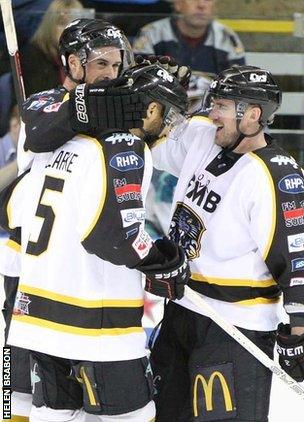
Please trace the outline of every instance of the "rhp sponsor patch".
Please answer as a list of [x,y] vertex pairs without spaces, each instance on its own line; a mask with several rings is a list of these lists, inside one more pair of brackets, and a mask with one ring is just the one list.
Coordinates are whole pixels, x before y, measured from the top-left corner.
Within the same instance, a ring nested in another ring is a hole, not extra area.
[[148,233],[141,229],[138,234],[135,240],[132,244],[132,246],[136,252],[138,256],[142,259],[146,257],[147,256],[152,245],[152,240]]
[[127,151],[115,155],[110,159],[110,163],[109,163],[111,167],[119,171],[123,172],[140,169],[144,166],[144,160],[138,155],[135,152],[131,151]]
[[304,233],[299,233],[301,234],[292,235],[288,236],[287,239],[288,245],[288,249],[290,253],[302,251],[304,251]]
[[145,219],[146,212],[144,208],[132,208],[130,209],[122,210],[120,211],[123,224],[123,227],[128,227],[136,223],[143,223]]
[[285,193],[291,194],[304,193],[304,181],[303,177],[297,174],[290,174],[281,179],[278,184],[279,190]]

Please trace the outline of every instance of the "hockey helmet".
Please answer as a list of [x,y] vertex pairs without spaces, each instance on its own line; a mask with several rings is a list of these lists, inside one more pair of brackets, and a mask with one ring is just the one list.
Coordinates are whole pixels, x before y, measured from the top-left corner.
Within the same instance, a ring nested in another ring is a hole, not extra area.
[[159,65],[154,64],[141,67],[140,66],[129,69],[122,75],[129,78],[129,86],[132,92],[145,92],[146,96],[147,102],[155,101],[161,104],[164,108],[164,112],[163,116],[165,125],[178,124],[178,119],[187,113],[188,102],[187,93],[176,78]]
[[281,104],[282,98],[282,94],[280,89],[270,72],[254,66],[235,66],[220,73],[212,82],[206,99],[204,108],[208,109],[213,98],[220,98],[234,100],[236,104],[237,119],[242,119],[244,112],[244,107],[238,107],[238,104],[243,104],[245,103],[259,106],[261,110],[260,125],[265,126],[273,122],[274,114]]
[[122,52],[122,71],[134,63],[134,58],[131,46],[127,38],[123,32],[113,24],[102,20],[92,19],[77,19],[69,23],[63,31],[59,40],[59,52],[61,61],[66,74],[69,74],[68,57],[71,54],[77,54],[79,57],[83,67],[88,61],[89,57],[97,48],[109,46],[119,48]]

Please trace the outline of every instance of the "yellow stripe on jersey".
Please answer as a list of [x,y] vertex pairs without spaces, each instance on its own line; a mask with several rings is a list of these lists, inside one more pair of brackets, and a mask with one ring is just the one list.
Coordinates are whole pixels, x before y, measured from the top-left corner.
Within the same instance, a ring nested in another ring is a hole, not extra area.
[[258,297],[258,298],[251,299],[238,301],[236,302],[229,302],[231,303],[243,306],[248,306],[260,304],[274,304],[279,302],[280,301],[280,297],[275,298],[271,298],[267,299],[267,298]]
[[69,92],[65,93],[65,94],[63,98],[62,103],[63,103],[69,100]]
[[270,187],[271,191],[272,201],[272,222],[268,240],[265,248],[262,255],[263,260],[265,261],[268,255],[273,240],[276,224],[276,197],[275,192],[274,183],[268,168],[262,159],[253,153],[249,153],[250,156],[257,161],[258,161],[262,168],[263,168],[269,182]]
[[117,307],[124,308],[130,308],[143,307],[144,303],[143,299],[125,299],[127,300],[114,299],[87,300],[60,294],[50,291],[26,285],[21,284],[17,287],[19,291],[59,302],[71,305],[87,308]]
[[11,239],[9,239],[6,243],[5,245],[10,248],[16,251],[17,252],[21,252],[21,245],[19,244],[15,241]]
[[100,199],[98,207],[95,216],[85,232],[80,241],[84,241],[89,235],[94,228],[101,214],[103,207],[104,207],[105,199],[107,191],[107,175],[106,170],[105,159],[102,146],[98,140],[89,136],[85,135],[80,135],[85,138],[94,143],[97,147],[99,154],[100,161],[101,165],[101,177],[102,183],[101,190],[102,190]]
[[13,315],[12,318],[15,321],[19,323],[25,323],[42,327],[42,328],[47,329],[78,335],[95,337],[102,336],[113,336],[124,335],[143,332],[143,327],[112,328],[107,328],[91,329],[83,328],[62,324],[57,323],[43,319],[38,318],[25,315]]
[[227,286],[250,287],[256,287],[261,288],[273,286],[278,284],[272,279],[262,280],[240,279],[219,278],[217,277],[207,277],[201,274],[197,273],[191,273],[191,279],[195,281],[204,282],[210,284],[214,284],[223,286]]

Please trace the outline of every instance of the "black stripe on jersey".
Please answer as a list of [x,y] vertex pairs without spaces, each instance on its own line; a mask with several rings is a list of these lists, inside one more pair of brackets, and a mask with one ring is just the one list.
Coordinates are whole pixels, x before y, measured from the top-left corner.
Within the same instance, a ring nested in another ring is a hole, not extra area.
[[304,279],[304,269],[300,267],[297,271],[293,267],[293,261],[297,259],[303,259],[304,255],[302,248],[289,252],[289,243],[292,236],[296,237],[304,233],[304,225],[300,222],[296,225],[287,225],[285,221],[284,214],[290,204],[291,208],[302,209],[304,202],[304,194],[302,186],[290,190],[282,188],[282,181],[287,178],[292,177],[298,177],[299,180],[303,180],[303,175],[300,167],[287,152],[280,148],[273,139],[266,134],[267,146],[252,152],[261,159],[268,169],[273,181],[276,206],[276,223],[273,238],[267,255],[265,261],[275,281],[279,284],[283,291],[284,295],[284,303],[289,302],[304,303],[304,285],[294,286],[291,283],[293,278]]
[[261,298],[266,299],[278,299],[280,292],[279,286],[262,287],[232,286],[225,286],[213,284],[212,285],[208,283],[200,281],[189,280],[188,285],[194,290],[209,297],[227,302],[240,302],[240,301],[257,299]]
[[10,228],[9,225],[9,217],[8,204],[15,188],[19,182],[30,170],[27,170],[18,177],[10,184],[1,191],[0,196],[0,225],[2,228],[10,233],[14,233],[14,229]]
[[143,314],[143,306],[135,307],[115,307],[93,308],[86,308],[74,305],[67,304],[27,293],[26,294],[29,300],[29,316],[57,323],[80,328],[93,329],[108,328],[117,328],[140,327],[142,326],[141,321]]

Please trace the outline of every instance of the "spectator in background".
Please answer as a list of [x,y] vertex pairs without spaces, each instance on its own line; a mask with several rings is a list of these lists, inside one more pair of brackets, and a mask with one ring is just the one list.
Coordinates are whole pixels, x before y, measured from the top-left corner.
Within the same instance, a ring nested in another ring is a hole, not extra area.
[[[28,42],[35,32],[41,20],[44,13],[51,2],[51,0],[12,0],[12,5],[19,48],[20,50]],[[7,50],[2,18],[0,13],[0,75],[10,71],[10,65],[9,56]]]
[[58,55],[58,49],[57,49],[59,37],[66,25],[75,18],[83,16],[83,7],[79,0],[53,0],[50,5],[45,14],[40,25],[29,43],[21,52],[21,63],[24,77],[25,91],[27,96],[37,92],[53,88],[63,83],[64,76]]
[[217,74],[223,70],[230,67],[235,64],[241,65],[245,64],[244,49],[238,35],[229,28],[223,25],[214,19],[215,6],[216,0],[173,0],[173,8],[177,15],[159,20],[151,23],[143,27],[135,39],[133,44],[134,52],[147,55],[167,55],[172,56],[181,64],[188,65],[194,70]]
[[20,118],[18,110],[16,106],[15,106],[12,111],[10,118],[9,126],[9,130],[5,136],[0,139],[0,169],[9,163],[15,160],[16,158],[17,145],[20,128]]
[[[17,149],[17,145],[20,128],[20,116],[16,105],[12,110],[10,117],[9,124],[9,130],[0,140],[0,191],[14,179],[17,175],[17,162],[16,157]],[[4,233],[0,230],[0,236]]]

